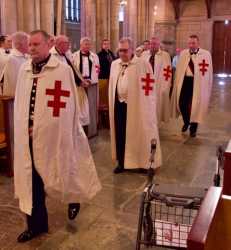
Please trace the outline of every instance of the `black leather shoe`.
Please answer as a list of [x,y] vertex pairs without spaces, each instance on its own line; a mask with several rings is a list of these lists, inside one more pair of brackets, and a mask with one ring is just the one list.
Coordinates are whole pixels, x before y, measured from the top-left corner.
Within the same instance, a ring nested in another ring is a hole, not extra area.
[[48,231],[46,230],[42,232],[39,232],[35,233],[31,230],[26,230],[20,234],[17,239],[17,240],[19,243],[23,243],[31,240],[37,236],[43,233],[47,233]]
[[74,220],[79,212],[80,210],[80,203],[71,203],[70,205],[69,203],[68,210],[68,217],[70,220]]
[[147,174],[148,173],[148,169],[140,168],[139,169],[139,173],[143,174]]
[[118,174],[124,172],[124,167],[119,165],[114,169],[113,173],[114,172],[116,174]]
[[192,131],[190,131],[190,137],[196,137],[196,132]]
[[198,129],[198,123],[191,123],[190,128],[190,136],[192,137],[196,137],[197,127]]
[[182,128],[182,132],[186,132],[189,126],[189,124],[184,124]]

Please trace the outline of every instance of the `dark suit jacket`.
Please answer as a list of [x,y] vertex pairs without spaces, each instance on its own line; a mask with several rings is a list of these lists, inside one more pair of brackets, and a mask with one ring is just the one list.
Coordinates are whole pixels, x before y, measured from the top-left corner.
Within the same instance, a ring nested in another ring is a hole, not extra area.
[[112,55],[111,56],[112,60],[115,60],[115,57],[112,51],[109,50],[108,53],[106,50],[102,49],[98,54],[100,64],[100,68],[99,79],[109,79],[110,73],[111,62],[108,59],[108,54]]

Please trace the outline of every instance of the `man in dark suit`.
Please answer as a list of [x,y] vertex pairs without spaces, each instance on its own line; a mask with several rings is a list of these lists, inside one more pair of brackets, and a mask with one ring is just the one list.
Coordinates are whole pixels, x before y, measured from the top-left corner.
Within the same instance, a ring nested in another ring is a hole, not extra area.
[[100,68],[99,79],[109,79],[110,71],[111,64],[115,57],[113,53],[110,49],[110,41],[107,39],[103,39],[102,41],[102,45],[101,50],[98,54],[99,59],[100,63]]

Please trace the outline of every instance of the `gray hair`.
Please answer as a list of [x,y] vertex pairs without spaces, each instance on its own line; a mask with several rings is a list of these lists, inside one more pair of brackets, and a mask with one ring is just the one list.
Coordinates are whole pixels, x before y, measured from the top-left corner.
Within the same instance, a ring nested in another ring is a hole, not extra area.
[[19,47],[23,44],[28,41],[29,37],[30,36],[26,33],[21,31],[17,31],[19,32],[16,32],[11,35],[12,43],[12,47],[17,49]]
[[88,37],[82,37],[80,40],[80,45],[84,42],[86,41],[91,42],[92,42],[90,38]]
[[64,41],[68,41],[69,43],[69,38],[65,35],[60,35],[55,38],[55,42],[58,43],[61,41],[61,42]]
[[119,41],[119,43],[128,43],[129,44],[129,48],[133,49],[134,47],[132,39],[129,37],[122,37]]

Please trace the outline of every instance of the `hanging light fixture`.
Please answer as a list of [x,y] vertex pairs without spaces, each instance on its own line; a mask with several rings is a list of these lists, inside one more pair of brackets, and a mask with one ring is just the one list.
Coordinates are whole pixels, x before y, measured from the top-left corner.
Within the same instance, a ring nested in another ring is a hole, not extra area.
[[157,14],[157,8],[158,8],[156,4],[154,7],[154,12],[153,13],[155,17]]
[[120,3],[121,6],[127,5],[127,1],[125,0],[121,0]]

